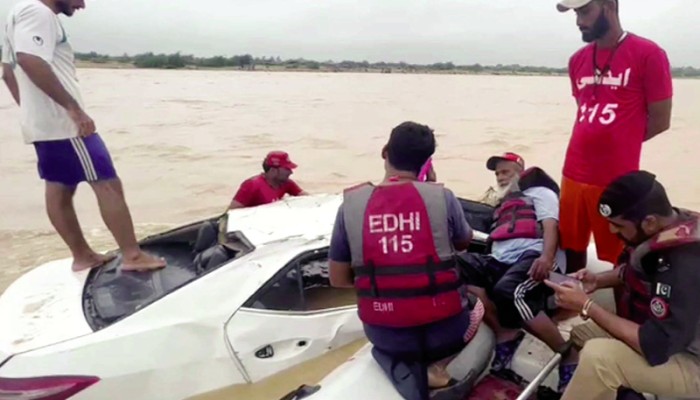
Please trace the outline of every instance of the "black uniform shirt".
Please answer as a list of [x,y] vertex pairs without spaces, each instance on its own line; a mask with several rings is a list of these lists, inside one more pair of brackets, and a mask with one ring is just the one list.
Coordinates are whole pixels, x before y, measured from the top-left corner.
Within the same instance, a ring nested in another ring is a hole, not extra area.
[[665,363],[673,355],[680,352],[690,352],[700,357],[700,243],[693,243],[646,255],[642,260],[643,268],[650,273],[651,284],[650,318],[639,329],[640,346],[647,361],[653,366]]

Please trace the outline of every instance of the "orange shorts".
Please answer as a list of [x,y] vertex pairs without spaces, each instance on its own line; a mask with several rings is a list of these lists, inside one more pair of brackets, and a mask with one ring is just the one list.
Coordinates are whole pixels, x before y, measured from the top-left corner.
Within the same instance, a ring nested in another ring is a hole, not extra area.
[[563,177],[561,186],[560,205],[560,236],[561,248],[581,252],[586,251],[590,242],[591,233],[593,234],[596,246],[597,255],[600,260],[607,261],[615,264],[625,245],[615,234],[611,233],[608,221],[598,213],[598,201],[605,188],[581,183]]

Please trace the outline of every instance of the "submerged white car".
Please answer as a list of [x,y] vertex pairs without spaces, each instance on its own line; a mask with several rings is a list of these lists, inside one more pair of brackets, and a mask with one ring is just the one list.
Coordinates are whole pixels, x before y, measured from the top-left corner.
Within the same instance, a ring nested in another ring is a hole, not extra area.
[[89,272],[73,273],[70,259],[47,263],[20,277],[0,296],[0,399],[131,399],[181,399],[233,385],[253,383],[364,337],[361,323],[357,317],[354,290],[331,288],[327,276],[328,245],[335,216],[342,198],[338,195],[321,195],[296,198],[260,207],[232,211],[221,217],[199,222],[146,238],[141,242],[146,250],[166,257],[168,267],[158,272],[120,272],[119,258],[101,268]]
[[[231,386],[252,384],[364,338],[363,327],[357,315],[354,289],[331,288],[327,277],[328,245],[341,194],[298,197],[259,207],[231,211],[222,216],[184,226],[141,240],[144,249],[167,258],[168,268],[154,272],[120,272],[118,258],[103,267],[88,272],[72,273],[70,259],[49,262],[20,277],[0,296],[0,399],[47,400],[146,399],[184,399]],[[486,230],[492,209],[463,199],[466,218],[476,230]],[[317,396],[324,397],[347,384],[362,385],[349,376],[330,385],[322,384]],[[485,234],[474,241],[472,251],[485,250]]]

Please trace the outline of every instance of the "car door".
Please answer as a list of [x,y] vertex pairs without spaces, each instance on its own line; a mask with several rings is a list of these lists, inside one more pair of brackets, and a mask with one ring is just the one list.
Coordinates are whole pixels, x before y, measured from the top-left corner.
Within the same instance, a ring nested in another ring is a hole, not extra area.
[[233,316],[226,325],[226,333],[235,355],[252,383],[322,355],[364,337],[362,325],[357,315],[355,289],[340,289],[331,287],[328,278],[328,247],[302,253],[292,260],[254,294]]

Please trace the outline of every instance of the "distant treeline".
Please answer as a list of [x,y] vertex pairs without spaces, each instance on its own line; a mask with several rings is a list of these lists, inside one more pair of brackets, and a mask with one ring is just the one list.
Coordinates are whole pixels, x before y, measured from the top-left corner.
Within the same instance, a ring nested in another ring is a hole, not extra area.
[[[97,63],[115,62],[132,64],[139,68],[162,68],[167,69],[190,68],[234,68],[248,70],[271,68],[295,70],[301,69],[314,70],[347,71],[363,71],[378,70],[382,72],[427,72],[434,71],[447,72],[451,71],[460,72],[502,74],[534,74],[555,75],[568,73],[566,68],[554,68],[538,66],[524,66],[516,64],[508,65],[483,65],[479,64],[465,65],[457,65],[451,62],[444,62],[422,65],[402,62],[394,63],[381,62],[371,63],[367,61],[345,61],[335,62],[330,60],[322,62],[300,58],[283,60],[279,57],[254,57],[249,54],[231,56],[199,57],[177,53],[171,54],[161,54],[147,53],[130,56],[126,54],[116,57],[90,52],[90,53],[76,53],[76,59]],[[676,67],[672,69],[673,77],[700,77],[700,68],[688,67]]]
[[[371,63],[367,61],[345,61],[335,62],[330,60],[322,62],[300,58],[283,60],[279,57],[255,57],[249,54],[229,56],[199,57],[177,53],[171,54],[156,54],[151,52],[142,54],[115,56],[105,55],[94,52],[87,53],[76,53],[76,59],[97,64],[104,64],[113,63],[132,65],[139,68],[173,69],[222,68],[248,70],[264,69],[309,70],[317,70],[337,72],[346,71],[377,71],[386,73],[397,72],[429,72],[460,73],[515,74],[559,75],[568,73],[566,68],[554,68],[538,66],[506,65],[483,65],[479,64],[465,65],[457,65],[451,62],[443,62],[431,64],[411,64],[403,62],[393,63],[381,62]],[[675,67],[672,71],[674,77],[700,77],[700,68],[690,67]]]
[[560,68],[554,68],[511,65],[483,66],[479,64],[467,65],[456,65],[451,62],[436,63],[427,65],[411,64],[403,62],[393,63],[381,62],[371,63],[367,61],[345,61],[335,62],[330,60],[322,62],[300,58],[283,60],[279,57],[255,57],[249,54],[232,56],[198,57],[178,53],[172,54],[161,54],[147,53],[135,55],[110,56],[92,52],[75,54],[77,59],[94,63],[107,63],[111,62],[132,64],[139,68],[161,68],[168,69],[191,68],[232,68],[246,70],[264,69],[268,68],[295,70],[303,69],[310,70],[349,71],[364,71],[399,72],[458,71],[469,72],[559,74],[566,73],[566,69]]

